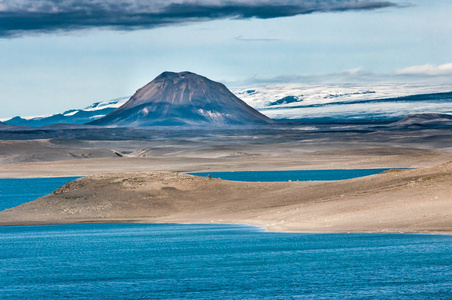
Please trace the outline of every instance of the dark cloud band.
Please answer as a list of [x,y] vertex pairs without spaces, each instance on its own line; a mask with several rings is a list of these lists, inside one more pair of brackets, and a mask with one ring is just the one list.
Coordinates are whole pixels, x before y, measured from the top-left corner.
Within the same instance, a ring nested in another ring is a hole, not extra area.
[[174,24],[230,18],[235,19],[246,19],[253,18],[266,19],[293,16],[318,12],[327,12],[357,10],[369,10],[387,7],[396,6],[393,2],[383,1],[361,0],[291,0],[266,2],[262,1],[225,1],[221,0],[213,1],[189,1],[178,3],[157,1],[151,4],[142,0],[101,1],[85,0],[80,1],[70,0],[30,0],[27,6],[27,2],[10,0],[7,4],[0,4],[0,37],[12,37],[32,33],[41,33],[96,28],[107,28],[117,30],[131,30],[147,28],[152,28]]

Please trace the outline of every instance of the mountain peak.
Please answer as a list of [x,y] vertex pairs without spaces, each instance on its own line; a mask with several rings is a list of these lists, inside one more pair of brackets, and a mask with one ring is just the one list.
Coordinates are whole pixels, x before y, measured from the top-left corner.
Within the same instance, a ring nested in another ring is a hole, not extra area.
[[165,71],[155,78],[154,80],[158,80],[175,79],[181,79],[186,77],[187,76],[200,76],[196,74],[191,72],[186,71],[177,73],[178,72],[175,72]]
[[218,126],[237,125],[251,125],[272,123],[273,121],[249,106],[233,94],[222,84],[211,80],[205,77],[187,71],[178,73],[170,72],[164,72],[149,83],[141,88],[122,106],[108,115],[89,124],[99,125],[131,127],[185,125],[197,126],[210,125]]

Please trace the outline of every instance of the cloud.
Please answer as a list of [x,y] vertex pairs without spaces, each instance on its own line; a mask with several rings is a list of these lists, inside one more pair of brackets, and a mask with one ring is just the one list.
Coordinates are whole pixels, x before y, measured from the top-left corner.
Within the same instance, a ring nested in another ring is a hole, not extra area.
[[247,38],[240,36],[238,36],[234,38],[236,41],[245,42],[272,42],[279,41],[282,39],[268,38]]
[[429,64],[413,66],[397,70],[395,75],[407,75],[430,76],[443,76],[452,75],[452,63],[447,63],[440,65],[436,66]]
[[82,29],[103,28],[118,30],[130,30],[159,27],[176,24],[222,19],[245,19],[254,18],[265,19],[294,16],[319,12],[331,12],[369,10],[397,6],[392,2],[387,1],[365,0],[258,0],[253,1],[237,0],[96,0],[12,0],[6,1],[0,0],[0,37],[11,37],[34,33],[43,33],[59,31],[69,31]]
[[306,74],[302,75],[296,74],[289,74],[272,77],[263,77],[255,76],[235,81],[229,81],[223,80],[227,85],[239,87],[253,85],[301,83],[324,84],[339,83],[347,85],[353,83],[367,83],[371,84],[378,83],[384,83],[413,84],[414,86],[423,85],[433,86],[436,85],[445,85],[451,88],[450,80],[452,76],[452,63],[448,63],[437,66],[434,66],[429,64],[425,65],[414,66],[386,73],[376,73],[362,67],[344,70],[332,73],[328,73]]
[[256,76],[242,80],[243,81],[232,82],[224,81],[233,86],[242,86],[256,84],[269,84],[292,83],[307,83],[338,82],[350,82],[373,81],[377,80],[381,75],[372,72],[361,67],[356,68],[333,73],[322,74],[290,75],[282,75],[269,78],[263,78]]

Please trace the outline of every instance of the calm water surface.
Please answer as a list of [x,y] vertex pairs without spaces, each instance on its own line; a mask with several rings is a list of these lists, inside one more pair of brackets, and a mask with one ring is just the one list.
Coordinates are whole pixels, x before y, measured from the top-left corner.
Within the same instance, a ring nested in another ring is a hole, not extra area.
[[[182,298],[201,299],[284,299],[288,298],[319,299],[442,299],[452,298],[452,236],[400,234],[287,234],[266,232],[259,228],[247,226],[211,225],[104,224],[0,227],[0,299],[178,299]],[[47,178],[20,180],[0,180],[0,190],[4,208],[14,206],[49,193],[72,178]]]
[[0,232],[0,298],[7,299],[178,299],[182,298],[203,299],[247,298],[278,299],[288,298],[317,299],[445,299],[452,297],[452,236],[401,234],[286,234],[265,232],[258,228],[246,226],[210,225],[107,224],[85,224],[76,225],[1,227]]
[[56,178],[43,178],[21,179],[0,179],[0,211],[6,208],[11,208],[16,206],[36,199],[52,192],[59,187],[65,184],[69,181],[77,179],[79,177],[58,177]]
[[228,172],[202,172],[188,173],[188,174],[206,177],[209,173],[212,178],[219,178],[227,180],[255,182],[268,182],[297,181],[321,181],[342,180],[366,176],[377,174],[388,170],[390,169],[335,169],[331,170],[300,170],[278,171],[250,171]]

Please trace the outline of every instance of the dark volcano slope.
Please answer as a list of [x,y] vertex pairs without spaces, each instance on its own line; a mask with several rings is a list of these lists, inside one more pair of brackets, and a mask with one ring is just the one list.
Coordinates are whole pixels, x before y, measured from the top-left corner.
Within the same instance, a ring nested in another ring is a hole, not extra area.
[[166,126],[180,126],[184,125],[195,126],[211,125],[217,127],[222,127],[230,125],[250,125],[269,124],[275,122],[249,106],[237,97],[222,84],[190,72],[175,73],[165,72],[137,91],[124,105],[102,118],[87,124],[93,125],[123,127]]

